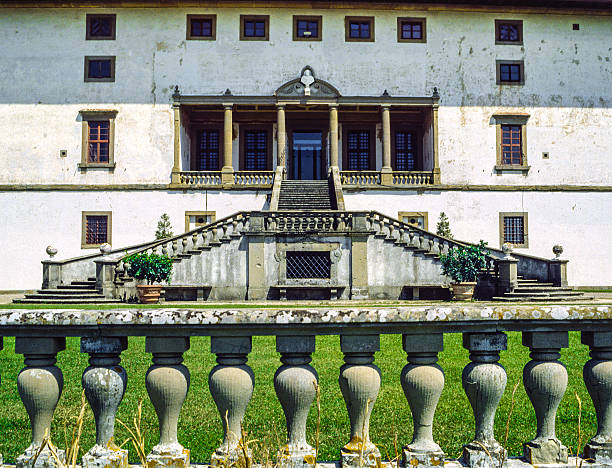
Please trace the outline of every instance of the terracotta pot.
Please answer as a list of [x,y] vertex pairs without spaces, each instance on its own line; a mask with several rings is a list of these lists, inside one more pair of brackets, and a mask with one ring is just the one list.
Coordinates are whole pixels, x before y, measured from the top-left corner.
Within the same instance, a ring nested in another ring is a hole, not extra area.
[[153,304],[158,303],[161,293],[162,285],[136,285],[139,297],[141,303],[146,304]]
[[472,299],[474,294],[474,290],[477,282],[462,282],[460,283],[455,283],[451,284],[451,287],[453,295],[453,300],[462,301],[468,301]]

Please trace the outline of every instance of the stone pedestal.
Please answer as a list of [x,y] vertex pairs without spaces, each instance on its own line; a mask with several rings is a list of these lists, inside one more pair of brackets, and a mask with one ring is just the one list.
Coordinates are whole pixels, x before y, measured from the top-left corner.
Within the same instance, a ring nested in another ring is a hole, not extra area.
[[513,258],[505,258],[496,260],[499,270],[498,290],[498,294],[501,295],[507,292],[512,292],[518,285],[518,260]]
[[549,260],[549,282],[555,286],[562,287],[568,287],[567,274],[567,268],[568,260],[557,259]]

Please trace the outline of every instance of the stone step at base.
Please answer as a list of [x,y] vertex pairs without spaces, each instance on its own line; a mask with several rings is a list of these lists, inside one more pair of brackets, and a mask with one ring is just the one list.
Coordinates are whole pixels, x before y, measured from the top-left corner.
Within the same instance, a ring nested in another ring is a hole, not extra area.
[[39,299],[43,300],[52,299],[62,300],[83,299],[88,299],[105,298],[102,294],[95,293],[89,294],[72,294],[68,295],[58,294],[38,294],[34,293],[32,294],[26,294],[24,299]]
[[79,289],[78,288],[74,289],[63,288],[61,289],[45,289],[37,290],[35,294],[48,295],[67,295],[67,296],[75,294],[100,294],[95,288]]
[[513,292],[518,293],[544,293],[567,292],[572,292],[574,289],[567,287],[553,287],[541,286],[532,286],[526,287],[520,286],[515,288]]
[[[76,286],[84,286],[95,287],[96,283],[96,282],[95,278],[94,280],[80,281],[74,281],[70,283],[70,285],[65,285],[67,286],[71,286],[71,285]],[[60,285],[63,286],[65,286],[64,285]]]
[[100,297],[101,298],[83,299],[64,299],[60,300],[40,299],[15,299],[12,303],[23,304],[88,304],[111,303],[115,303],[119,302],[115,299],[111,299]]
[[592,296],[588,296],[584,295],[579,297],[573,296],[559,296],[535,297],[531,296],[525,297],[494,297],[491,299],[495,301],[514,302],[552,302],[561,301],[592,300],[595,298]]
[[[87,284],[74,284],[78,282],[74,282],[68,285],[58,285],[57,288],[59,290],[95,290],[95,282],[91,283],[87,282]],[[84,283],[86,282],[81,282]]]

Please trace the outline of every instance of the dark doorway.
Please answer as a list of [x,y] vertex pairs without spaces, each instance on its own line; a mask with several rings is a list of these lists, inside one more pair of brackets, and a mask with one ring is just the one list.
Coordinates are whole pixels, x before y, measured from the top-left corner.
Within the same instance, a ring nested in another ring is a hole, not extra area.
[[326,170],[324,158],[324,152],[323,133],[319,130],[294,130],[291,134],[291,179],[298,180],[320,180],[325,178],[326,174]]

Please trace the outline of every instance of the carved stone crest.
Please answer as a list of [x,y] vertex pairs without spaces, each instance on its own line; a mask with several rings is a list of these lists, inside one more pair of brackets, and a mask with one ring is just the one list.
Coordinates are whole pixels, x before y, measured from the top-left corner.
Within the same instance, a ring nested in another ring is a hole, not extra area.
[[308,65],[301,70],[300,77],[290,81],[279,87],[275,92],[275,96],[280,97],[327,97],[331,98],[340,96],[338,90],[328,83],[322,80],[317,79],[314,70]]

